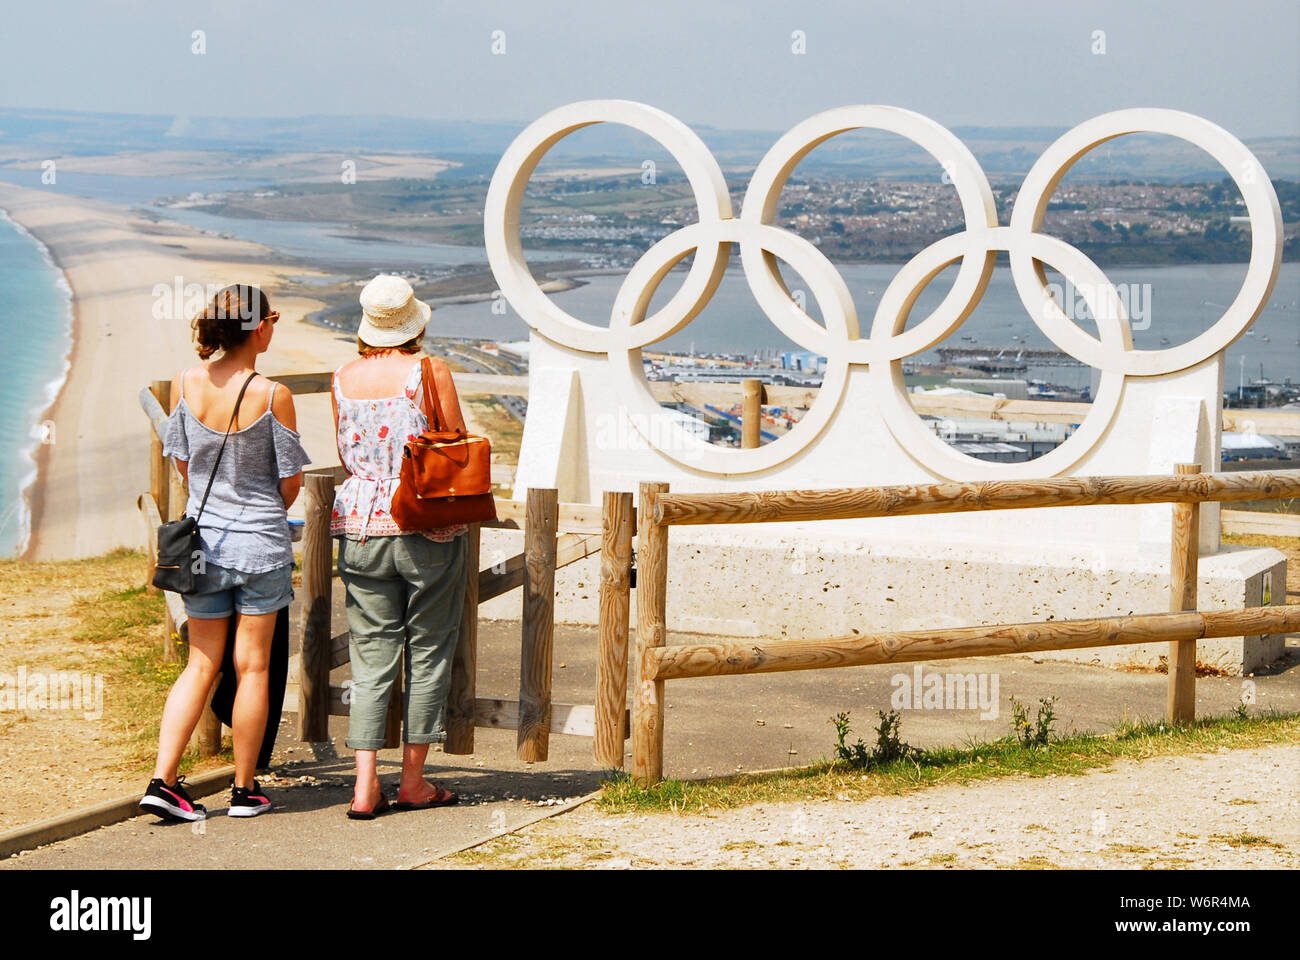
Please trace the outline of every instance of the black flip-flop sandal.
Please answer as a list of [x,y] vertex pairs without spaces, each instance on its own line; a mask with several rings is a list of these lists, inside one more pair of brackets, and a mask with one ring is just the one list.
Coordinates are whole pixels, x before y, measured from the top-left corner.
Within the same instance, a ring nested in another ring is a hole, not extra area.
[[371,811],[360,811],[353,809],[352,805],[353,801],[350,801],[348,810],[346,811],[347,818],[355,820],[373,820],[377,816],[388,812],[393,808],[388,802],[385,796],[381,794],[381,796],[379,800]]
[[[421,810],[458,804],[459,796],[455,792],[439,788],[440,794],[435,794],[435,798],[425,802],[417,804],[399,801],[395,801],[391,806],[393,810],[400,811]],[[445,796],[445,799],[435,799],[439,796]]]

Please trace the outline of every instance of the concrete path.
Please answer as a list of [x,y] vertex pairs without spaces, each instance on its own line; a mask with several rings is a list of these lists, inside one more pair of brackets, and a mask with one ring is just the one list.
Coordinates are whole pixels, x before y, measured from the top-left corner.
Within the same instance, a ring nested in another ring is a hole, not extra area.
[[[462,794],[460,806],[391,814],[369,822],[348,821],[344,815],[351,792],[351,756],[344,746],[347,718],[334,718],[330,728],[336,744],[319,752],[295,741],[296,716],[286,714],[268,791],[278,809],[252,821],[227,818],[225,792],[207,798],[210,818],[200,826],[165,824],[147,815],[0,861],[0,869],[51,868],[412,868],[575,804],[598,788],[603,774],[593,763],[589,739],[553,735],[547,763],[525,764],[515,759],[515,731],[478,729],[474,756],[430,755],[430,778]],[[915,677],[914,664],[677,681],[666,684],[665,776],[686,778],[804,764],[831,755],[835,737],[829,718],[841,710],[851,710],[854,738],[872,742],[876,708],[888,710],[896,676]],[[1034,706],[1040,697],[1058,696],[1056,731],[1108,731],[1124,718],[1160,718],[1164,709],[1166,678],[1160,674],[1118,671],[1085,665],[1007,657],[925,663],[923,674],[976,674],[997,685],[997,716],[982,719],[978,710],[910,709],[903,711],[902,738],[916,746],[959,745],[974,739],[992,740],[1010,733],[1008,695]],[[590,704],[595,686],[595,628],[556,625],[554,645],[554,701]],[[481,623],[478,696],[517,697],[520,628],[518,622],[488,621]],[[1292,638],[1285,662],[1253,680],[1257,709],[1300,710],[1300,648]],[[1240,700],[1244,678],[1201,678],[1198,682],[1197,716],[1228,713]],[[395,750],[380,752],[381,778],[390,797],[395,793],[401,755]],[[342,610],[336,610],[336,629],[343,629]]]

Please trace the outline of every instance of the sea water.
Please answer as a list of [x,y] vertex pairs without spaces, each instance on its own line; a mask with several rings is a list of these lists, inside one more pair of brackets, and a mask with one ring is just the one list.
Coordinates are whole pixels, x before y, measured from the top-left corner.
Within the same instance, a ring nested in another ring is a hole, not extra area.
[[[1218,320],[1236,295],[1246,272],[1246,264],[1109,267],[1105,271],[1112,283],[1131,291],[1143,315],[1131,322],[1134,349],[1165,350],[1195,338]],[[1283,263],[1272,295],[1248,333],[1228,347],[1225,370],[1225,392],[1263,376],[1275,381],[1300,381],[1300,263]],[[678,352],[754,354],[763,351],[800,350],[762,313],[739,268],[732,266],[712,299],[691,323],[648,349]],[[1004,356],[1012,359],[1019,348],[1057,349],[1030,317],[1017,292],[1008,267],[998,266],[980,303],[966,321],[936,346],[1010,348]],[[488,301],[442,306],[434,310],[429,330],[434,335],[510,340],[527,338],[528,326],[513,310]],[[878,304],[901,265],[852,263],[835,265],[855,303],[861,337],[869,336]],[[608,327],[611,308],[625,278],[621,275],[597,275],[576,288],[550,295],[554,303],[581,321]],[[920,294],[907,323],[908,330],[924,319],[944,300],[956,271],[948,269]],[[1088,367],[1029,368],[1029,375],[1067,386],[1087,386],[1091,372]],[[1062,285],[1061,300],[1072,307],[1081,327],[1095,337],[1097,328],[1070,289],[1049,274],[1049,281]],[[685,272],[678,270],[666,277],[650,303],[650,314],[662,307],[680,286]],[[787,270],[783,275],[791,292],[805,291],[804,303],[815,320],[824,322],[817,303],[797,275]],[[924,351],[917,360],[938,360],[935,350]]]
[[0,557],[13,557],[23,551],[30,533],[30,518],[22,495],[36,478],[35,453],[41,444],[60,442],[52,423],[44,419],[66,376],[71,345],[71,291],[43,245],[0,211],[0,344],[0,450]]

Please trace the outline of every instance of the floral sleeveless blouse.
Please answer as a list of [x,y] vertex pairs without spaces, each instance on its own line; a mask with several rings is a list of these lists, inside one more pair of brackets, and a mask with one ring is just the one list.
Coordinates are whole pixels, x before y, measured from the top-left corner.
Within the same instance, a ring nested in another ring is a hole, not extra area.
[[[417,362],[408,378],[402,395],[388,398],[355,399],[344,396],[340,389],[338,369],[334,372],[333,389],[338,409],[338,446],[341,462],[350,475],[337,490],[331,517],[331,535],[365,540],[367,536],[390,536],[414,533],[400,529],[390,515],[392,496],[398,485],[404,445],[428,428],[427,418],[418,404],[423,389],[421,367]],[[446,542],[467,531],[466,524],[420,531],[431,540]]]

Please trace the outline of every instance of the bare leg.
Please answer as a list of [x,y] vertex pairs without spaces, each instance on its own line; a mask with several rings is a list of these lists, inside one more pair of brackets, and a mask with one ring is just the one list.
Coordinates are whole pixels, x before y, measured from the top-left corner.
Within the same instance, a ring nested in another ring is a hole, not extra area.
[[254,777],[257,759],[263,740],[268,714],[268,671],[270,650],[277,613],[257,615],[238,614],[234,655],[237,689],[233,708],[232,731],[235,765],[234,786],[251,787]]
[[379,801],[381,790],[377,774],[377,750],[357,749],[354,753],[356,765],[356,782],[352,809],[359,812],[371,812]]
[[158,756],[153,776],[169,784],[176,783],[179,762],[206,704],[209,692],[220,670],[228,626],[228,618],[210,619],[189,618],[189,653],[187,665],[175,682],[168,696],[160,725]]
[[404,744],[402,773],[397,800],[402,803],[423,804],[444,792],[441,789],[424,778],[424,767],[430,744]]

